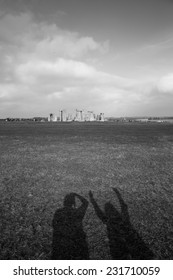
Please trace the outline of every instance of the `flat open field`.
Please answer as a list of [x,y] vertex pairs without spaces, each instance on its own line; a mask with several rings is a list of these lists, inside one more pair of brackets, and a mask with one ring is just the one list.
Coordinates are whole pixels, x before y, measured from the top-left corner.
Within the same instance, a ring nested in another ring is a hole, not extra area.
[[[105,204],[111,204],[115,212],[119,211],[121,217],[120,202],[114,188],[118,191],[124,204],[124,209],[130,218],[130,225],[149,249],[153,252],[156,259],[173,259],[173,124],[155,123],[132,123],[126,124],[106,123],[26,123],[0,123],[0,209],[1,213],[0,222],[0,259],[50,259],[52,247],[52,221],[55,211],[63,206],[64,197],[71,192],[76,193],[89,201],[88,207],[82,222],[84,231],[86,235],[90,259],[112,259],[110,238],[107,227],[99,217],[89,199],[89,191],[91,190],[94,198],[103,213]],[[118,230],[118,222],[115,217],[114,223]]]

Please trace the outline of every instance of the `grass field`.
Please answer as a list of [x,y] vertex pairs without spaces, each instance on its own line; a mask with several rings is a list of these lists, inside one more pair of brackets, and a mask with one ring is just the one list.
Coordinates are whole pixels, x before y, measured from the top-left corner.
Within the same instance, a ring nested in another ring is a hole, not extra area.
[[[103,211],[105,203],[110,201],[115,208],[120,211],[120,204],[112,188],[117,188],[127,206],[131,224],[145,243],[152,251],[158,259],[173,259],[173,125],[161,123],[126,123],[50,123],[1,123],[0,124],[0,209],[1,213],[0,224],[0,259],[51,259],[52,231],[52,221],[55,211],[63,206],[63,200],[66,194],[74,192],[89,200],[88,192],[92,190],[95,200]],[[83,228],[86,233],[90,259],[111,259],[109,244],[106,227],[95,213],[93,205],[89,203],[83,222]]]

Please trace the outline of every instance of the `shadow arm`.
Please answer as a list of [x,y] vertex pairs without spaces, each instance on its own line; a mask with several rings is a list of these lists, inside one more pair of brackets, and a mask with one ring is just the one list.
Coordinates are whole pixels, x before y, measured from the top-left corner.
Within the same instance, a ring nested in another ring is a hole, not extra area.
[[81,206],[78,207],[78,212],[81,217],[82,218],[83,218],[87,209],[89,203],[85,198],[80,195],[75,193],[74,195],[81,201]]
[[91,191],[89,192],[90,200],[98,217],[105,225],[107,222],[107,220],[105,215],[101,209],[99,207],[93,196]]
[[128,211],[128,207],[126,203],[124,201],[119,191],[115,188],[113,188],[113,189],[116,194],[120,204],[121,210],[123,216],[126,221],[130,222],[130,219]]

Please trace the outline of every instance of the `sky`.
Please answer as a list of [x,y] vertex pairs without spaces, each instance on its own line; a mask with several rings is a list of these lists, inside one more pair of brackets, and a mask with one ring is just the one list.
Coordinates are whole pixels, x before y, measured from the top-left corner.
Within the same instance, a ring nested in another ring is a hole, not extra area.
[[0,0],[0,118],[13,117],[33,117],[40,116],[47,117],[51,112],[58,115],[59,110],[64,109],[71,114],[77,109],[88,111],[92,110],[97,114],[102,112],[108,117],[163,116],[173,116],[173,0],[68,0]]

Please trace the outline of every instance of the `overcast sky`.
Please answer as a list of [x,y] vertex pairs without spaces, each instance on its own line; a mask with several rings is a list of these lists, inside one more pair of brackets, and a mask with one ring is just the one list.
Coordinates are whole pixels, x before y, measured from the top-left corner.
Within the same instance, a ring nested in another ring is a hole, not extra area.
[[0,118],[11,117],[23,117],[46,116],[50,113],[58,114],[59,109],[65,109],[72,113],[76,109],[92,110],[96,113],[104,112],[106,116],[124,117],[129,116],[173,116],[173,0],[31,0],[0,0]]

